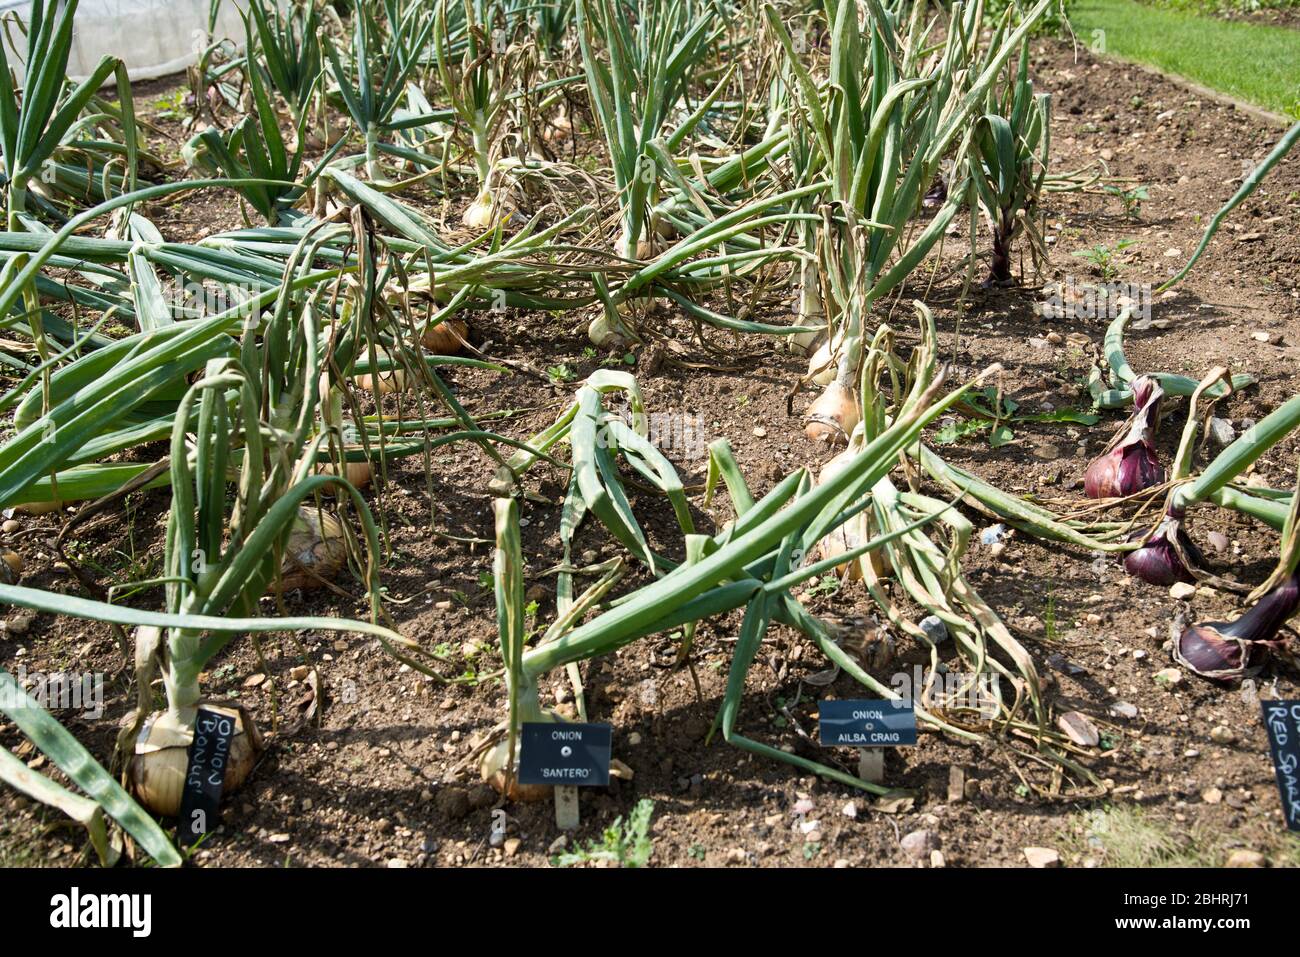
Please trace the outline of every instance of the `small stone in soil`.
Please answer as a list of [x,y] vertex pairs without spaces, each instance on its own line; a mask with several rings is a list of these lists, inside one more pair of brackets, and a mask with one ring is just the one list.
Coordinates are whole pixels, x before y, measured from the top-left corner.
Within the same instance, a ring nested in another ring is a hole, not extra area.
[[1159,682],[1165,684],[1170,687],[1176,687],[1182,684],[1184,678],[1183,671],[1173,667],[1161,670],[1152,677]]
[[1118,701],[1111,704],[1108,709],[1111,715],[1131,720],[1137,717],[1139,713],[1138,707],[1126,701]]
[[1264,855],[1256,851],[1245,849],[1236,849],[1229,855],[1225,866],[1231,868],[1261,868],[1267,866],[1267,860]]
[[1099,742],[1099,732],[1091,720],[1085,715],[1077,711],[1063,714],[1058,718],[1058,725],[1071,741],[1078,745],[1086,747],[1095,747]]
[[1027,861],[1031,867],[1040,869],[1060,866],[1060,855],[1055,849],[1038,847],[1024,847],[1022,851]]
[[958,803],[965,799],[965,787],[966,783],[964,770],[960,766],[952,765],[949,769],[949,773],[947,793],[947,799],[949,803]]
[[931,851],[938,850],[942,841],[935,832],[927,829],[920,829],[909,833],[901,839],[900,846],[904,853],[915,860],[922,861],[928,859]]
[[1212,729],[1210,736],[1210,740],[1217,745],[1229,745],[1235,742],[1236,736],[1232,730],[1225,726],[1219,725]]
[[938,616],[932,615],[922,619],[919,623],[919,627],[934,644],[942,644],[948,640],[948,631],[944,622]]

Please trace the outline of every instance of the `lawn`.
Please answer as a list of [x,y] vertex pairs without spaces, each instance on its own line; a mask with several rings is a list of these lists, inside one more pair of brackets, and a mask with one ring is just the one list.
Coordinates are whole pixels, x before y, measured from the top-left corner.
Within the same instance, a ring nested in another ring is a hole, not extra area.
[[1300,119],[1300,30],[1222,20],[1189,12],[1147,6],[1128,0],[1081,0],[1070,8],[1071,20],[1080,40],[1096,51],[1153,66],[1278,113]]

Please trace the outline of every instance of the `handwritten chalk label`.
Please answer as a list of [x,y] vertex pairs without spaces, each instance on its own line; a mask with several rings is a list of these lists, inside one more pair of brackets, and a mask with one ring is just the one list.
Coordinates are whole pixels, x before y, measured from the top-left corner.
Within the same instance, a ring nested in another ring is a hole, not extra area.
[[1290,830],[1300,832],[1300,701],[1265,700],[1261,702],[1264,723],[1267,730],[1285,819]]
[[819,725],[820,743],[824,746],[882,747],[887,746],[911,746],[917,743],[916,719],[913,703],[909,700],[824,700],[819,702]]
[[183,845],[192,845],[207,833],[216,829],[220,823],[220,806],[225,774],[230,758],[231,742],[236,732],[235,717],[221,712],[200,708],[197,712],[193,739],[188,751],[188,766],[183,788],[178,836]]
[[609,724],[577,723],[524,723],[520,738],[519,783],[530,785],[582,786],[606,786],[609,782],[612,730]]

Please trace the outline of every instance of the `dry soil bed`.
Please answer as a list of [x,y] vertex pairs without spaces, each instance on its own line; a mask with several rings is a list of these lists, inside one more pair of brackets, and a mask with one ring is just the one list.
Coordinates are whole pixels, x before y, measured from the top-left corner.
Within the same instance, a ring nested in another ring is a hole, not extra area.
[[[1022,777],[1050,790],[1051,778],[998,744],[971,746],[924,733],[918,747],[888,754],[888,783],[917,792],[913,808],[882,814],[861,794],[704,739],[722,696],[737,617],[703,625],[695,647],[700,696],[687,673],[671,670],[672,643],[653,638],[583,666],[590,719],[613,723],[615,752],[636,777],[583,793],[581,843],[646,797],[654,800],[655,865],[910,865],[899,836],[923,827],[937,833],[948,866],[1020,865],[1026,845],[1058,848],[1068,865],[1115,863],[1096,811],[1138,807],[1167,834],[1194,837],[1204,862],[1219,863],[1232,848],[1258,849],[1278,865],[1298,860],[1284,834],[1265,737],[1249,694],[1191,678],[1172,688],[1152,679],[1170,663],[1164,645],[1175,617],[1223,618],[1235,609],[1228,595],[1196,596],[1187,607],[1127,577],[1117,564],[1015,536],[1000,556],[976,546],[965,564],[969,578],[1026,643],[1047,681],[1046,695],[1057,711],[1084,710],[1102,726],[1105,744],[1083,760],[1108,789],[1104,797],[1069,779],[1046,798],[1025,787]],[[241,641],[208,671],[205,688],[251,707],[273,744],[249,784],[226,804],[225,826],[195,858],[200,866],[545,864],[557,835],[549,805],[510,805],[508,847],[489,847],[494,795],[454,772],[471,740],[503,715],[500,683],[442,685],[401,667],[374,644],[352,636],[311,634],[252,642]],[[1112,174],[1148,185],[1150,196],[1135,219],[1100,192],[1049,197],[1051,255],[1043,279],[1097,280],[1088,261],[1071,253],[1103,244],[1113,249],[1120,282],[1159,283],[1187,258],[1207,220],[1279,133],[1135,68],[1098,63],[1060,43],[1044,43],[1034,63],[1039,86],[1054,93],[1054,162],[1062,170],[1104,159]],[[1129,336],[1134,368],[1200,374],[1216,363],[1258,376],[1259,385],[1230,399],[1225,414],[1235,422],[1263,415],[1293,393],[1300,336],[1300,157],[1292,157],[1239,209],[1190,280],[1152,307],[1157,327]],[[402,632],[449,655],[448,675],[496,668],[491,569],[489,471],[479,451],[458,446],[434,458],[432,502],[416,459],[402,462],[379,501],[394,547],[383,573]],[[686,353],[651,347],[635,359],[650,410],[698,416],[708,438],[727,436],[757,493],[797,466],[818,466],[828,456],[803,437],[799,415],[811,395],[800,394],[790,417],[784,397],[804,363],[761,342],[709,334],[706,352],[674,316]],[[905,296],[925,295],[961,377],[996,361],[1005,365],[1003,388],[1027,409],[1086,407],[1085,374],[1107,320],[1042,320],[1033,311],[1038,285],[978,294],[957,329],[961,237],[953,237],[933,283],[919,275]],[[586,316],[486,316],[475,324],[480,347],[527,370],[508,376],[456,369],[448,377],[473,412],[519,409],[500,429],[522,438],[554,419],[575,386],[550,382],[545,370],[564,364],[580,379],[609,358],[584,352]],[[1078,499],[1083,471],[1122,416],[1109,412],[1096,427],[1022,426],[1014,443],[993,452],[980,439],[945,448],[945,456],[1013,492]],[[0,634],[0,661],[11,671],[99,670],[109,673],[105,718],[67,723],[98,756],[108,759],[119,719],[134,699],[117,641],[103,626],[41,615],[25,635]],[[827,667],[816,649],[788,629],[775,628],[750,675],[739,730],[812,756],[817,689],[800,681]],[[77,557],[106,582],[157,562],[166,499],[143,494],[127,512],[83,533]],[[38,865],[86,863],[82,840],[53,812],[0,793],[0,863]],[[559,472],[538,468],[529,486],[551,504],[525,500],[525,552],[543,623],[554,615],[553,579],[542,573],[559,559]],[[1231,544],[1212,560],[1249,582],[1267,574],[1276,541],[1243,521],[1198,520],[1196,537],[1220,530]],[[55,518],[25,519],[14,541],[30,563],[27,584],[72,591],[72,578],[54,565]],[[155,216],[165,233],[182,239],[239,223],[231,204],[214,202]],[[817,614],[850,622],[873,611],[858,585],[806,598]],[[643,494],[635,505],[662,548],[676,549],[670,509]],[[1257,466],[1274,487],[1292,482],[1298,442],[1288,438]],[[1295,669],[1276,659],[1255,682],[1261,694],[1298,698]],[[288,610],[360,615],[364,606],[338,597],[290,596]],[[303,720],[311,695],[303,669],[316,669],[323,695],[316,721]],[[876,671],[882,679],[923,659],[902,640],[895,660]],[[731,517],[725,494],[696,516],[706,529]],[[577,547],[613,556],[608,538],[588,524]],[[949,774],[954,765],[978,785],[949,801]],[[1178,409],[1163,430],[1162,451],[1168,457],[1182,420]],[[0,723],[0,743],[24,753],[14,726]],[[702,480],[704,460],[677,458],[682,473]],[[843,677],[825,694],[852,696],[855,686]],[[556,675],[545,692],[563,701],[567,685]],[[893,322],[912,337],[905,299]],[[1216,725],[1234,731],[1230,744],[1210,741]],[[1132,719],[1113,716],[1118,701],[1137,707]]]

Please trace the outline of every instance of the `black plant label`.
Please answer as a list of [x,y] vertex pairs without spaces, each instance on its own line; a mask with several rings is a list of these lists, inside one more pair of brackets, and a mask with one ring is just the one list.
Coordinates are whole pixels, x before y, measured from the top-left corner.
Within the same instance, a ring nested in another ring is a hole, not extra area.
[[1265,726],[1267,730],[1279,789],[1284,817],[1290,830],[1300,832],[1300,701],[1266,700],[1261,702]]
[[231,743],[236,731],[236,718],[221,712],[200,708],[197,713],[193,740],[189,748],[187,771],[182,796],[179,833],[180,842],[186,846],[191,846],[206,834],[216,829],[220,823],[220,806],[226,770],[230,759]]
[[822,746],[880,747],[885,746],[911,746],[917,743],[917,731],[914,705],[910,700],[858,700],[823,700],[818,702],[819,720],[819,738]]
[[605,724],[582,723],[523,723],[520,735],[519,782],[528,785],[583,786],[605,786],[609,784],[612,737],[611,725]]

